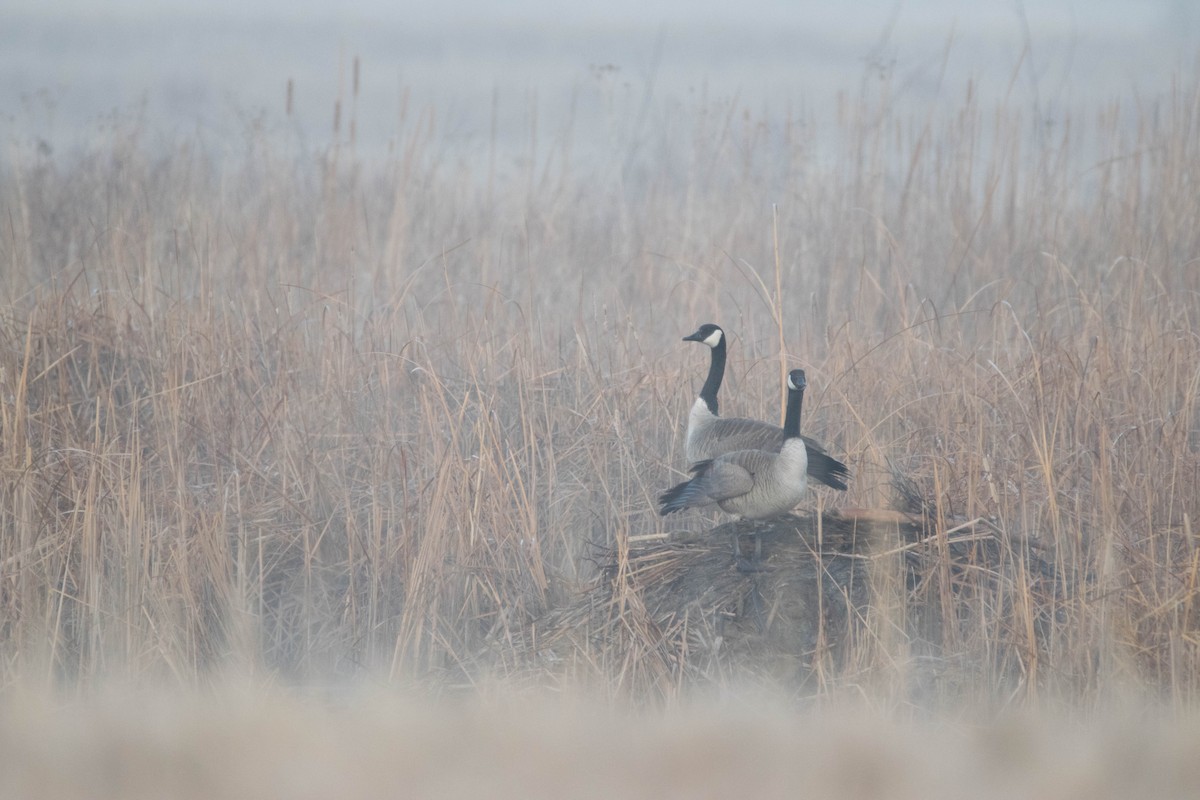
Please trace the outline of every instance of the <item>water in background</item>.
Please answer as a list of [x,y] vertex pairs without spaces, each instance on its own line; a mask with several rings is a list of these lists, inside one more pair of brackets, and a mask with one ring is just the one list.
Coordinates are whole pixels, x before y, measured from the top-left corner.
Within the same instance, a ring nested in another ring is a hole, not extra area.
[[266,138],[310,152],[352,142],[358,156],[386,155],[402,131],[432,125],[438,145],[465,157],[485,151],[541,152],[569,142],[573,157],[635,146],[672,125],[672,117],[715,104],[751,112],[827,114],[841,91],[855,97],[883,85],[896,102],[914,109],[961,104],[969,82],[985,103],[1020,102],[1049,118],[1064,110],[1119,97],[1127,102],[1168,92],[1173,79],[1194,80],[1200,13],[1189,0],[1049,0],[1040,3],[861,0],[845,10],[830,3],[771,0],[648,3],[614,0],[584,10],[545,0],[504,3],[464,2],[438,4],[369,0],[349,6],[324,2],[213,2],[129,0],[113,2],[9,0],[0,29],[0,116],[5,158],[82,150],[124,130],[137,130],[144,146],[198,138],[213,153],[244,153],[248,140]]

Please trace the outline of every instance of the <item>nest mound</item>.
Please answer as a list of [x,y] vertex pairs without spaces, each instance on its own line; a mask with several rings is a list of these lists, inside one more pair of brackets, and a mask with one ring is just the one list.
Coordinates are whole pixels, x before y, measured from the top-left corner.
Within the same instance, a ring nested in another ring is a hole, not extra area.
[[[1025,542],[1016,553],[1012,540],[986,520],[952,521],[886,510],[844,510],[825,514],[787,515],[770,520],[729,522],[702,533],[634,537],[600,553],[600,576],[578,601],[543,621],[538,649],[543,653],[627,675],[632,690],[715,680],[761,678],[776,684],[803,685],[825,666],[845,669],[853,660],[864,666],[882,630],[903,632],[906,652],[928,663],[947,658],[945,643],[961,639],[962,624],[980,626],[965,600],[986,591],[989,609],[1012,609],[1006,598],[1018,583],[1025,588],[1054,578],[1050,563]],[[762,543],[758,571],[748,571],[733,558],[732,539],[738,537],[744,555],[754,551],[753,536]]]

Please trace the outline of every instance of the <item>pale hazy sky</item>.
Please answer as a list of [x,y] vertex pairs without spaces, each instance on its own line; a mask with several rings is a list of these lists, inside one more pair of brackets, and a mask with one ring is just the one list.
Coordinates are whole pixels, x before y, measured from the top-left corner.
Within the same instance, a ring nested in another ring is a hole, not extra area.
[[[384,142],[394,131],[405,94],[410,106],[437,107],[446,133],[466,138],[487,135],[494,97],[515,116],[527,116],[534,101],[545,125],[574,109],[585,121],[590,107],[622,93],[656,100],[735,97],[753,107],[815,107],[885,72],[908,101],[917,104],[959,98],[968,79],[983,93],[1031,95],[1047,107],[1161,92],[1181,73],[1194,81],[1200,14],[1188,0],[1049,0],[1021,2],[859,0],[852,4],[750,0],[745,2],[608,0],[586,5],[534,0],[500,3],[468,2],[258,2],[170,0],[60,1],[8,0],[0,35],[0,115],[18,145],[41,139],[57,147],[86,145],[110,117],[136,114],[164,139],[200,130],[217,139],[233,135],[255,118],[318,146],[329,137],[334,100],[348,91],[349,66],[357,56],[361,66],[361,95],[355,113],[361,142]],[[284,121],[282,113],[288,80],[295,85],[295,115]]]

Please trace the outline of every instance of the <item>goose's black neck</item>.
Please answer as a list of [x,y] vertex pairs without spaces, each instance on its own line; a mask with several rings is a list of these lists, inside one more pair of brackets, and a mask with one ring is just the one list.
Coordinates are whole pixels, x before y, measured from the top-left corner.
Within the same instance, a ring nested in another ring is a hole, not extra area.
[[804,391],[804,385],[797,388],[789,387],[785,421],[783,429],[785,439],[800,437],[800,422]]
[[710,367],[706,380],[700,392],[700,397],[714,416],[718,416],[718,394],[723,378],[726,361],[726,350],[725,337],[722,335],[716,345],[712,347]]

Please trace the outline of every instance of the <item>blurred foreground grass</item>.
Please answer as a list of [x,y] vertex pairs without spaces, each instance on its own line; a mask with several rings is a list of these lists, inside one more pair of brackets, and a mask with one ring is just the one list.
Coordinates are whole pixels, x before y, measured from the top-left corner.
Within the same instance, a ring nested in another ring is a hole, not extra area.
[[332,702],[307,701],[268,690],[225,689],[194,695],[107,691],[82,702],[60,702],[29,694],[0,706],[0,796],[18,798],[190,798],[561,797],[693,798],[699,797],[938,798],[1086,797],[1095,800],[1136,797],[1191,798],[1200,782],[1200,729],[1194,719],[1148,716],[1145,709],[1065,720],[1021,714],[984,724],[973,718],[898,721],[858,709],[827,709],[802,715],[761,697],[684,707],[667,716],[615,710],[573,697],[493,696],[487,701],[435,705],[390,694],[356,693]]

